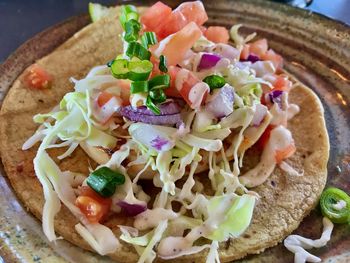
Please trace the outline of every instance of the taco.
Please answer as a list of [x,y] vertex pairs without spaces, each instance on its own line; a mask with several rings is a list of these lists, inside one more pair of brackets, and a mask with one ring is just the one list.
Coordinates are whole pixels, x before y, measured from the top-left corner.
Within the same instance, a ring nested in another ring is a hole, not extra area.
[[60,236],[78,246],[110,257],[119,262],[144,262],[168,260],[176,262],[215,262],[239,259],[249,254],[255,254],[277,244],[297,227],[302,220],[315,206],[326,182],[329,145],[322,105],[314,93],[282,69],[283,58],[269,48],[265,39],[253,41],[254,34],[244,38],[238,32],[240,25],[233,26],[229,32],[223,27],[203,27],[208,17],[200,1],[182,4],[174,10],[160,2],[149,8],[136,8],[130,5],[108,9],[91,4],[90,9],[94,22],[84,28],[50,54],[39,60],[20,75],[9,91],[1,108],[0,137],[1,158],[7,175],[18,197],[35,216],[42,220],[43,230],[50,242]]

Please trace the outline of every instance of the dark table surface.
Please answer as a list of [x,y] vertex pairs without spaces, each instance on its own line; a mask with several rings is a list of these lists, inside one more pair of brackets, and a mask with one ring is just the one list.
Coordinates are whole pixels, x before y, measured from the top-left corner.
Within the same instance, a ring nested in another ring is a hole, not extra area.
[[[87,8],[89,0],[26,0],[0,0],[0,63],[2,63],[15,49],[32,36],[48,27],[64,20],[70,17],[78,14],[87,13]],[[350,0],[314,0],[307,9],[314,11],[344,22],[350,24]],[[97,2],[110,5],[125,1],[111,0],[96,0],[92,2]]]

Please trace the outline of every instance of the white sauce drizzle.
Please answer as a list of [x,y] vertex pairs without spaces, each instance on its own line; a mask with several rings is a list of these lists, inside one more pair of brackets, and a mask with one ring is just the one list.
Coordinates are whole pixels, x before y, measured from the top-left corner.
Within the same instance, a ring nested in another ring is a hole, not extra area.
[[168,210],[163,208],[155,208],[153,209],[149,209],[140,214],[135,217],[134,223],[134,227],[139,230],[146,230],[158,226],[159,222],[163,221],[164,220],[169,220],[174,219],[179,216],[174,212],[172,210]]
[[259,185],[263,183],[270,176],[274,169],[276,165],[276,161],[275,156],[276,150],[281,150],[285,148],[289,145],[293,143],[293,139],[290,131],[286,128],[281,125],[271,131],[271,135],[269,140],[262,154],[261,160],[257,166],[243,175],[239,179],[244,185],[248,187],[254,187]]
[[292,176],[302,176],[304,175],[304,171],[303,171],[300,173],[297,171],[287,163],[283,161],[279,164],[279,166],[280,168],[287,173]]
[[294,263],[314,262],[321,262],[321,259],[309,253],[304,249],[319,248],[325,246],[330,239],[331,234],[334,226],[332,222],[328,218],[324,217],[323,220],[323,232],[320,239],[314,240],[302,237],[298,235],[291,235],[287,237],[284,241],[284,245],[287,249],[295,254]]
[[337,210],[341,210],[346,207],[346,202],[344,200],[340,200],[335,204],[333,204],[333,208]]

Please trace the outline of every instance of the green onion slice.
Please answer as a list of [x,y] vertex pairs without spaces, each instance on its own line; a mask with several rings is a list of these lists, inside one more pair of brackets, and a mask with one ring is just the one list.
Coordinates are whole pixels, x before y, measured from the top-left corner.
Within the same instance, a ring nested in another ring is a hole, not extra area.
[[131,5],[123,5],[121,8],[120,17],[119,15],[119,20],[123,28],[124,29],[125,29],[125,25],[129,20],[133,19],[137,21],[138,21],[139,17],[139,14],[138,14],[135,6]]
[[169,87],[170,85],[170,76],[167,74],[163,75],[160,75],[156,76],[149,80],[149,86],[150,90],[159,89],[164,89]]
[[160,110],[154,103],[152,100],[153,99],[149,96],[147,96],[146,103],[147,108],[151,110],[151,111],[157,115],[160,115],[161,111]]
[[131,93],[132,94],[144,92],[148,92],[149,91],[148,86],[148,81],[136,81],[132,82],[130,87]]
[[226,83],[225,79],[222,77],[218,75],[209,75],[203,79],[203,82],[207,83],[209,85],[210,89],[210,90],[222,88]]
[[[343,223],[350,222],[350,198],[348,194],[341,190],[334,187],[330,187],[323,191],[320,200],[320,205],[322,213],[325,217],[327,217],[334,223]],[[338,205],[345,202],[344,207],[335,207]]]
[[126,51],[126,55],[130,57],[130,58],[135,57],[136,57],[142,60],[149,60],[151,56],[151,52],[149,51],[143,46],[139,43],[134,41],[132,42],[130,42],[128,46]]
[[133,61],[129,61],[125,59],[118,59],[113,61],[110,67],[113,76],[119,79],[129,79],[135,81],[142,81],[147,80],[153,68],[153,64],[149,61],[147,60],[139,61],[141,60]]
[[125,59],[116,59],[118,60],[114,60],[111,64],[110,67],[112,74],[115,78],[122,79],[126,79],[128,78],[129,70],[129,62]]
[[166,73],[168,72],[167,65],[166,57],[163,55],[162,55],[158,58],[160,59],[159,66],[159,70],[162,72]]
[[114,171],[107,167],[102,167],[98,169],[91,173],[87,179],[87,183],[93,190],[99,194],[104,197],[108,197],[112,196],[115,192],[116,188],[117,185],[121,185],[125,183],[125,179],[124,175],[118,172]]
[[164,89],[154,89],[149,91],[149,95],[151,98],[153,100],[158,103],[160,103],[165,102],[167,98],[163,90]]
[[136,81],[147,80],[153,68],[153,64],[149,61],[147,60],[144,60],[140,61],[130,61],[129,64],[129,69],[128,78],[131,80]]
[[141,28],[141,26],[139,22],[133,19],[132,19],[128,21],[127,21],[125,25],[125,31],[124,40],[128,42],[137,41],[139,37],[139,32]]
[[144,47],[147,48],[152,45],[156,44],[157,42],[157,38],[155,33],[153,32],[145,32],[141,38],[141,42]]

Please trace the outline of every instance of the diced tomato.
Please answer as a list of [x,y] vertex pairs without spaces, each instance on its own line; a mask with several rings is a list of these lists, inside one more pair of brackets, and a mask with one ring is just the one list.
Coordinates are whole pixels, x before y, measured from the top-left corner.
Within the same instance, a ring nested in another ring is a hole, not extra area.
[[211,26],[205,31],[204,35],[207,39],[215,43],[222,43],[227,44],[230,37],[228,31],[225,27],[217,26]]
[[[194,44],[198,40],[202,34],[200,29],[194,22],[190,22],[192,23],[187,24],[184,28],[160,42],[156,45],[152,46],[151,49],[152,53],[157,55],[163,54],[167,58],[168,66],[172,65],[176,65],[182,61],[186,53]],[[162,50],[157,50],[160,48]]]
[[250,53],[250,44],[245,44],[243,47],[243,48],[240,55],[240,59],[245,60],[247,59]]
[[181,4],[175,11],[179,11],[183,14],[187,21],[187,23],[192,22],[194,22],[199,26],[203,25],[208,19],[208,17],[202,2],[200,1],[195,1],[191,2],[186,2]]
[[[185,69],[182,69],[178,67],[170,67],[169,69],[169,73],[171,77],[171,86],[165,92],[167,95],[175,97],[182,97],[186,102],[186,103],[192,107],[194,106],[192,101],[189,98],[191,90],[197,83],[201,82],[192,72]],[[202,96],[202,104],[205,100],[208,93],[207,91],[205,94],[199,94],[197,95]],[[176,81],[177,78],[182,78],[181,81]]]
[[203,35],[206,31],[207,29],[207,27],[203,26],[199,26],[200,29]]
[[97,99],[98,106],[101,107],[106,104],[109,100],[116,96],[108,92],[103,91],[103,92],[100,93]]
[[28,87],[37,89],[41,89],[50,88],[52,83],[53,78],[47,71],[37,64],[34,64],[28,68],[25,72],[24,75],[23,80]]
[[262,150],[263,150],[267,143],[270,137],[271,131],[276,127],[272,125],[269,125],[265,130],[259,139],[256,144],[259,149]]
[[75,204],[85,216],[86,216],[90,223],[96,223],[100,221],[107,214],[110,209],[111,204],[113,199],[109,198],[104,198],[99,195],[92,189],[88,186],[84,186],[82,187],[81,188],[81,192],[80,196],[78,196],[75,202]]
[[267,41],[266,39],[260,39],[250,44],[250,53],[252,53],[256,55],[261,58],[268,50],[268,46]]
[[177,32],[183,28],[188,24],[188,22],[185,17],[180,11],[174,10],[162,23],[156,30],[157,36],[161,39],[163,39],[168,36],[172,34]]
[[287,77],[283,76],[277,76],[277,77],[273,84],[274,88],[271,90],[278,90],[287,91],[287,92],[291,89],[292,85],[292,83]]
[[285,159],[291,156],[295,153],[296,149],[295,145],[294,144],[290,144],[285,148],[281,150],[276,150],[275,155],[276,163],[280,163]]
[[151,31],[156,31],[156,27],[157,29],[163,22],[163,21],[167,19],[170,14],[171,14],[172,10],[170,7],[159,1],[153,5],[144,12],[141,17],[140,20],[142,23],[146,28],[146,30]]
[[127,80],[122,79],[118,80],[118,85],[121,89],[121,93],[120,98],[121,96],[123,106],[129,105],[130,104],[129,100],[130,96],[130,84],[131,84],[130,80]]
[[261,58],[261,59],[266,60],[272,61],[276,69],[281,69],[283,65],[283,58],[272,50],[273,49],[269,49]]

